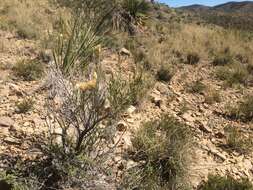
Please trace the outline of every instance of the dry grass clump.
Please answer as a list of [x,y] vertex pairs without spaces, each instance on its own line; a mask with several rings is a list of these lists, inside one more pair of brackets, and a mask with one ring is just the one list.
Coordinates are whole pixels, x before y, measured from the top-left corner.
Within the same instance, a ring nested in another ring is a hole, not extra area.
[[238,119],[243,121],[246,122],[252,122],[253,120],[253,97],[252,95],[250,96],[246,96],[244,97],[242,102],[240,102],[237,106],[231,107],[233,106],[228,106],[227,111],[227,115],[234,119]]
[[21,37],[24,38],[33,39],[31,38],[42,39],[46,35],[48,31],[52,31],[54,22],[56,21],[59,15],[58,10],[54,10],[48,0],[35,0],[37,1],[31,0],[22,1],[16,0],[1,0],[0,5],[0,12],[1,28],[4,29],[14,31]]
[[251,75],[250,75],[246,66],[240,63],[236,63],[228,65],[219,67],[218,67],[216,71],[216,77],[221,80],[225,81],[225,85],[231,87],[237,84],[241,84],[246,86],[249,83]]
[[208,104],[212,104],[217,102],[221,102],[221,96],[218,90],[216,90],[210,87],[209,86],[205,92],[205,102]]
[[196,93],[200,94],[204,92],[206,88],[206,86],[201,80],[197,80],[190,84],[188,84],[187,89],[188,92],[192,93]]
[[216,55],[213,61],[213,65],[216,66],[224,66],[230,64],[234,63],[233,62],[233,57],[229,54],[225,53],[221,53],[217,55]]
[[135,38],[141,46],[145,48],[146,58],[144,59],[149,61],[150,68],[155,67],[160,67],[165,61],[176,60],[174,63],[184,63],[195,64],[199,62],[199,60],[208,60],[212,59],[214,65],[227,65],[232,64],[236,61],[246,65],[248,65],[252,58],[253,44],[251,39],[247,40],[239,33],[212,26],[213,27],[192,24],[168,23],[163,23],[163,31],[161,32],[159,27],[157,29],[155,22],[149,21],[150,30],[155,32],[158,36],[154,35],[145,36],[136,36]]
[[253,186],[251,182],[246,179],[243,179],[237,180],[229,176],[225,176],[213,175],[209,175],[208,177],[208,181],[207,181],[201,185],[198,189],[199,190],[252,190],[253,188]]
[[[220,53],[224,51],[224,49],[229,48],[231,55],[235,55],[239,54],[247,56],[252,59],[251,53],[253,49],[252,40],[244,39],[242,35],[239,33],[227,30],[217,27],[211,27],[199,25],[189,24],[183,24],[175,33],[169,33],[166,42],[167,49],[172,49],[185,54],[194,50],[194,52],[198,52],[199,57],[205,59],[214,57]],[[218,57],[216,58],[223,59],[222,57]],[[169,43],[169,48],[168,46]]]
[[22,59],[24,60],[19,61],[15,64],[13,69],[15,76],[19,77],[26,81],[30,81],[38,79],[38,78],[42,77],[44,68],[43,67],[42,63],[36,60],[28,60]]
[[[161,120],[157,120],[150,122],[146,123],[136,132],[132,141],[133,147],[132,151],[134,160],[140,163],[137,168],[133,168],[129,173],[134,179],[131,179],[136,182],[134,187],[142,189],[185,189],[187,185],[185,178],[187,175],[188,168],[188,164],[190,159],[190,148],[192,144],[192,137],[188,127],[181,123],[176,120],[175,118],[167,116],[163,116]],[[127,185],[131,184],[128,180]]]
[[225,128],[226,136],[227,145],[226,143],[227,148],[233,151],[235,151],[242,154],[247,154],[252,152],[253,148],[253,143],[252,136],[248,136],[243,132],[238,129],[238,128],[230,126],[229,126]]

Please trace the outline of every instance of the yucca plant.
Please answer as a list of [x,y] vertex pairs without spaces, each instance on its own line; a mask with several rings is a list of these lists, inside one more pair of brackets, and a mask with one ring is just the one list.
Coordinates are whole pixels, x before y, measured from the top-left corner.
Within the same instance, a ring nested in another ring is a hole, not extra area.
[[99,29],[94,25],[89,24],[85,23],[79,18],[71,22],[67,23],[62,22],[62,31],[58,39],[57,45],[53,52],[54,62],[58,69],[59,67],[64,75],[70,74],[71,70],[74,71],[82,70],[88,63],[96,51],[99,51],[99,46],[102,42],[102,37],[99,36]]
[[96,23],[98,27],[105,29],[110,29],[112,28],[113,16],[115,12],[119,6],[118,0],[70,0],[72,1],[66,0],[56,0],[57,3],[61,6],[70,8],[71,11],[73,15],[77,15],[79,18],[81,14],[82,20],[85,20],[86,23]]
[[149,9],[149,3],[144,0],[125,0],[123,3],[123,8],[135,19],[137,19],[139,17],[145,16],[147,13]]

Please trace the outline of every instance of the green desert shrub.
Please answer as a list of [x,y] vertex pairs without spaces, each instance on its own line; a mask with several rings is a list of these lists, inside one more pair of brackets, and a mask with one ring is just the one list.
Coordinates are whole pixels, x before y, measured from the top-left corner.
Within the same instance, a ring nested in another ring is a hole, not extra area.
[[6,174],[6,172],[0,172],[0,189],[9,190],[13,190],[11,189],[18,190],[28,190],[28,188],[24,187],[23,184],[21,184],[16,181],[16,177],[15,176]]
[[225,129],[226,135],[226,139],[227,145],[226,143],[227,148],[233,151],[235,151],[239,153],[244,154],[251,153],[253,149],[253,144],[252,137],[250,136],[246,136],[245,133],[244,133],[237,128],[236,127],[228,126]]
[[17,77],[21,77],[23,80],[30,81],[38,79],[43,75],[43,64],[36,60],[24,60],[26,59],[19,61],[15,64],[13,69],[14,73]]
[[217,175],[209,175],[208,179],[209,180],[200,186],[199,190],[253,190],[253,186],[249,181],[245,179],[237,180],[229,176],[225,177]]
[[162,65],[158,71],[157,72],[156,76],[158,81],[169,82],[172,78],[174,76],[174,72],[172,68],[173,67]]
[[191,65],[195,65],[195,64],[199,63],[200,59],[199,55],[197,53],[191,52],[193,53],[189,53],[188,52],[187,57],[186,63]]
[[[182,189],[186,188],[187,184],[185,180],[188,170],[188,165],[190,158],[190,148],[192,144],[192,137],[189,128],[185,125],[179,122],[175,118],[168,116],[163,116],[161,120],[157,120],[145,123],[135,134],[132,140],[133,147],[131,151],[132,152],[134,161],[141,163],[135,170],[129,171],[135,179],[141,178],[142,183],[136,184],[136,187],[142,189]],[[140,175],[136,178],[136,172]]]
[[187,88],[188,88],[188,92],[193,93],[199,93],[199,94],[203,93],[206,88],[206,85],[202,82],[199,80],[198,80],[194,82],[190,84],[189,84]]
[[129,13],[135,20],[138,17],[143,16],[147,14],[150,8],[148,2],[147,2],[144,0],[125,0],[123,3],[123,7],[127,13]]

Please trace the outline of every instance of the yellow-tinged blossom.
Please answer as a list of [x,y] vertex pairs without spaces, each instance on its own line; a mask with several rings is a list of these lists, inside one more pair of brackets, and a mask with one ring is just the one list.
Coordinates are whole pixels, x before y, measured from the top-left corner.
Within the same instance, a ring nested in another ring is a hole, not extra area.
[[80,82],[76,84],[75,88],[80,90],[84,92],[90,90],[95,89],[97,84],[97,75],[95,71],[94,75],[94,79],[86,82]]

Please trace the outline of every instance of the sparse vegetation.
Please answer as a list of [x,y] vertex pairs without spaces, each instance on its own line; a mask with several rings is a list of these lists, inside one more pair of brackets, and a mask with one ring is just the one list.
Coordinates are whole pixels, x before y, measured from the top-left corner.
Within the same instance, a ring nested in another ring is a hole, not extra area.
[[227,126],[225,130],[226,132],[227,145],[226,143],[227,148],[233,151],[235,151],[239,153],[244,154],[251,153],[253,149],[253,143],[252,138],[250,134],[246,134],[236,127],[231,126]]
[[243,102],[241,103],[240,104],[238,108],[238,113],[240,118],[241,118],[245,121],[253,121],[253,96],[247,96],[249,97],[245,97]]
[[[95,189],[191,190],[196,182],[209,174],[205,171],[216,170],[216,164],[223,159],[222,171],[232,171],[233,177],[249,175],[245,170],[252,158],[253,144],[251,130],[253,119],[253,99],[252,95],[253,73],[253,35],[247,30],[253,26],[242,26],[246,23],[251,23],[252,17],[234,14],[234,22],[231,16],[225,18],[222,13],[211,15],[209,19],[170,7],[157,1],[133,0],[0,0],[0,73],[1,128],[0,165],[0,189],[12,190]],[[208,181],[200,186],[198,190],[253,190],[249,180],[236,180],[231,177],[209,176]],[[203,163],[203,159],[210,161],[210,169]],[[192,154],[197,153],[196,162],[192,162]],[[226,164],[229,159],[239,161],[232,164]],[[249,94],[240,101],[239,96]],[[225,129],[223,134],[222,126],[230,126]],[[32,109],[38,98],[36,109]],[[192,176],[197,179],[191,183]],[[224,156],[222,151],[228,151]],[[234,30],[240,26],[241,30]],[[196,139],[196,146],[192,146]],[[203,173],[198,171],[203,168]]]
[[157,72],[157,78],[159,81],[168,82],[171,80],[174,74],[174,72],[171,66],[165,66],[163,64]]
[[222,66],[218,68],[217,67],[216,74],[217,78],[225,81],[225,85],[231,87],[235,85],[241,85],[239,84],[246,85],[247,85],[249,80],[250,76],[247,69],[244,64],[239,63],[235,63],[228,66]]
[[229,176],[223,177],[224,176],[214,175],[209,175],[208,180],[208,181],[203,184],[199,189],[200,190],[251,190],[253,189],[253,185],[246,179],[237,180]]
[[249,122],[253,121],[253,97],[251,96],[247,96],[242,100],[241,104],[240,102],[237,106],[229,106],[228,109],[227,114],[234,119],[238,119],[243,121],[245,122]]
[[[58,97],[61,103],[54,101],[47,101],[47,105],[49,116],[46,122],[48,129],[47,135],[41,134],[36,139],[36,144],[38,144],[42,156],[29,160],[20,161],[19,166],[15,163],[9,168],[10,174],[21,177],[23,181],[30,180],[41,187],[31,187],[31,189],[63,189],[71,186],[79,188],[86,189],[87,183],[94,178],[93,173],[97,176],[102,173],[99,169],[104,166],[98,165],[98,159],[102,160],[113,148],[109,148],[111,140],[114,136],[113,132],[105,132],[111,130],[110,126],[104,126],[101,122],[108,122],[112,123],[117,121],[118,117],[129,105],[137,103],[140,99],[140,93],[144,90],[142,74],[120,77],[113,75],[106,79],[101,68],[99,58],[103,37],[103,33],[99,32],[97,27],[74,15],[73,22],[68,25],[62,25],[62,32],[58,38],[58,42],[54,48],[53,55],[54,60],[48,69],[47,73],[49,89],[49,99],[51,94]],[[42,64],[34,60],[22,60],[15,65],[14,69],[14,73],[18,76],[26,80],[33,80],[39,78],[42,74]],[[21,112],[27,112],[30,108],[32,102],[26,101],[17,105]],[[88,174],[92,170],[93,175]],[[54,122],[49,122],[53,118]],[[92,179],[87,179],[88,175]],[[93,166],[91,163],[97,163]]]
[[14,67],[13,70],[15,75],[18,77],[22,78],[23,80],[30,81],[38,79],[42,76],[43,72],[43,65],[39,61],[31,59],[32,60],[28,60],[24,59],[22,60],[17,62]]
[[193,93],[199,93],[199,94],[203,93],[206,88],[206,85],[202,82],[199,80],[198,80],[194,82],[193,83],[188,85],[188,92]]
[[31,0],[27,0],[26,3],[16,0],[2,0],[0,3],[0,12],[1,28],[5,30],[9,30],[13,31],[17,33],[19,37],[23,38],[34,39],[42,39],[46,36],[48,31],[52,29],[54,24],[56,20],[60,15],[58,11],[52,11],[51,3],[47,0],[39,0],[35,1]]
[[180,105],[179,109],[179,113],[177,114],[182,115],[187,112],[190,108],[188,107],[188,103],[185,101],[183,101]]
[[234,62],[232,56],[227,53],[222,53],[217,55],[216,55],[213,61],[213,65],[218,66],[224,66],[230,64],[232,64]]
[[123,7],[126,11],[128,13],[135,19],[139,18],[137,17],[142,17],[146,15],[149,10],[149,4],[144,0],[127,0],[123,2]]
[[187,59],[186,63],[192,65],[193,65],[197,64],[200,60],[200,58],[198,54],[196,53],[189,53],[188,52]]
[[16,105],[17,109],[16,112],[19,113],[25,113],[29,111],[33,108],[34,102],[32,98],[26,98],[20,102],[17,102]]
[[220,91],[218,91],[214,89],[209,87],[205,92],[205,102],[208,104],[212,104],[216,102],[220,102],[221,100],[221,96],[219,92]]
[[[185,180],[187,175],[188,165],[190,158],[190,149],[192,142],[191,138],[191,133],[187,127],[183,124],[179,122],[174,118],[169,116],[165,116],[158,120],[150,122],[143,125],[135,134],[134,138],[132,139],[133,149],[132,148],[133,155],[133,159],[142,163],[136,168],[130,171],[135,182],[137,181],[136,187],[143,189],[176,189],[178,188],[183,189],[187,187],[187,183]],[[137,183],[140,179],[141,183]],[[138,176],[135,175],[137,171]]]

